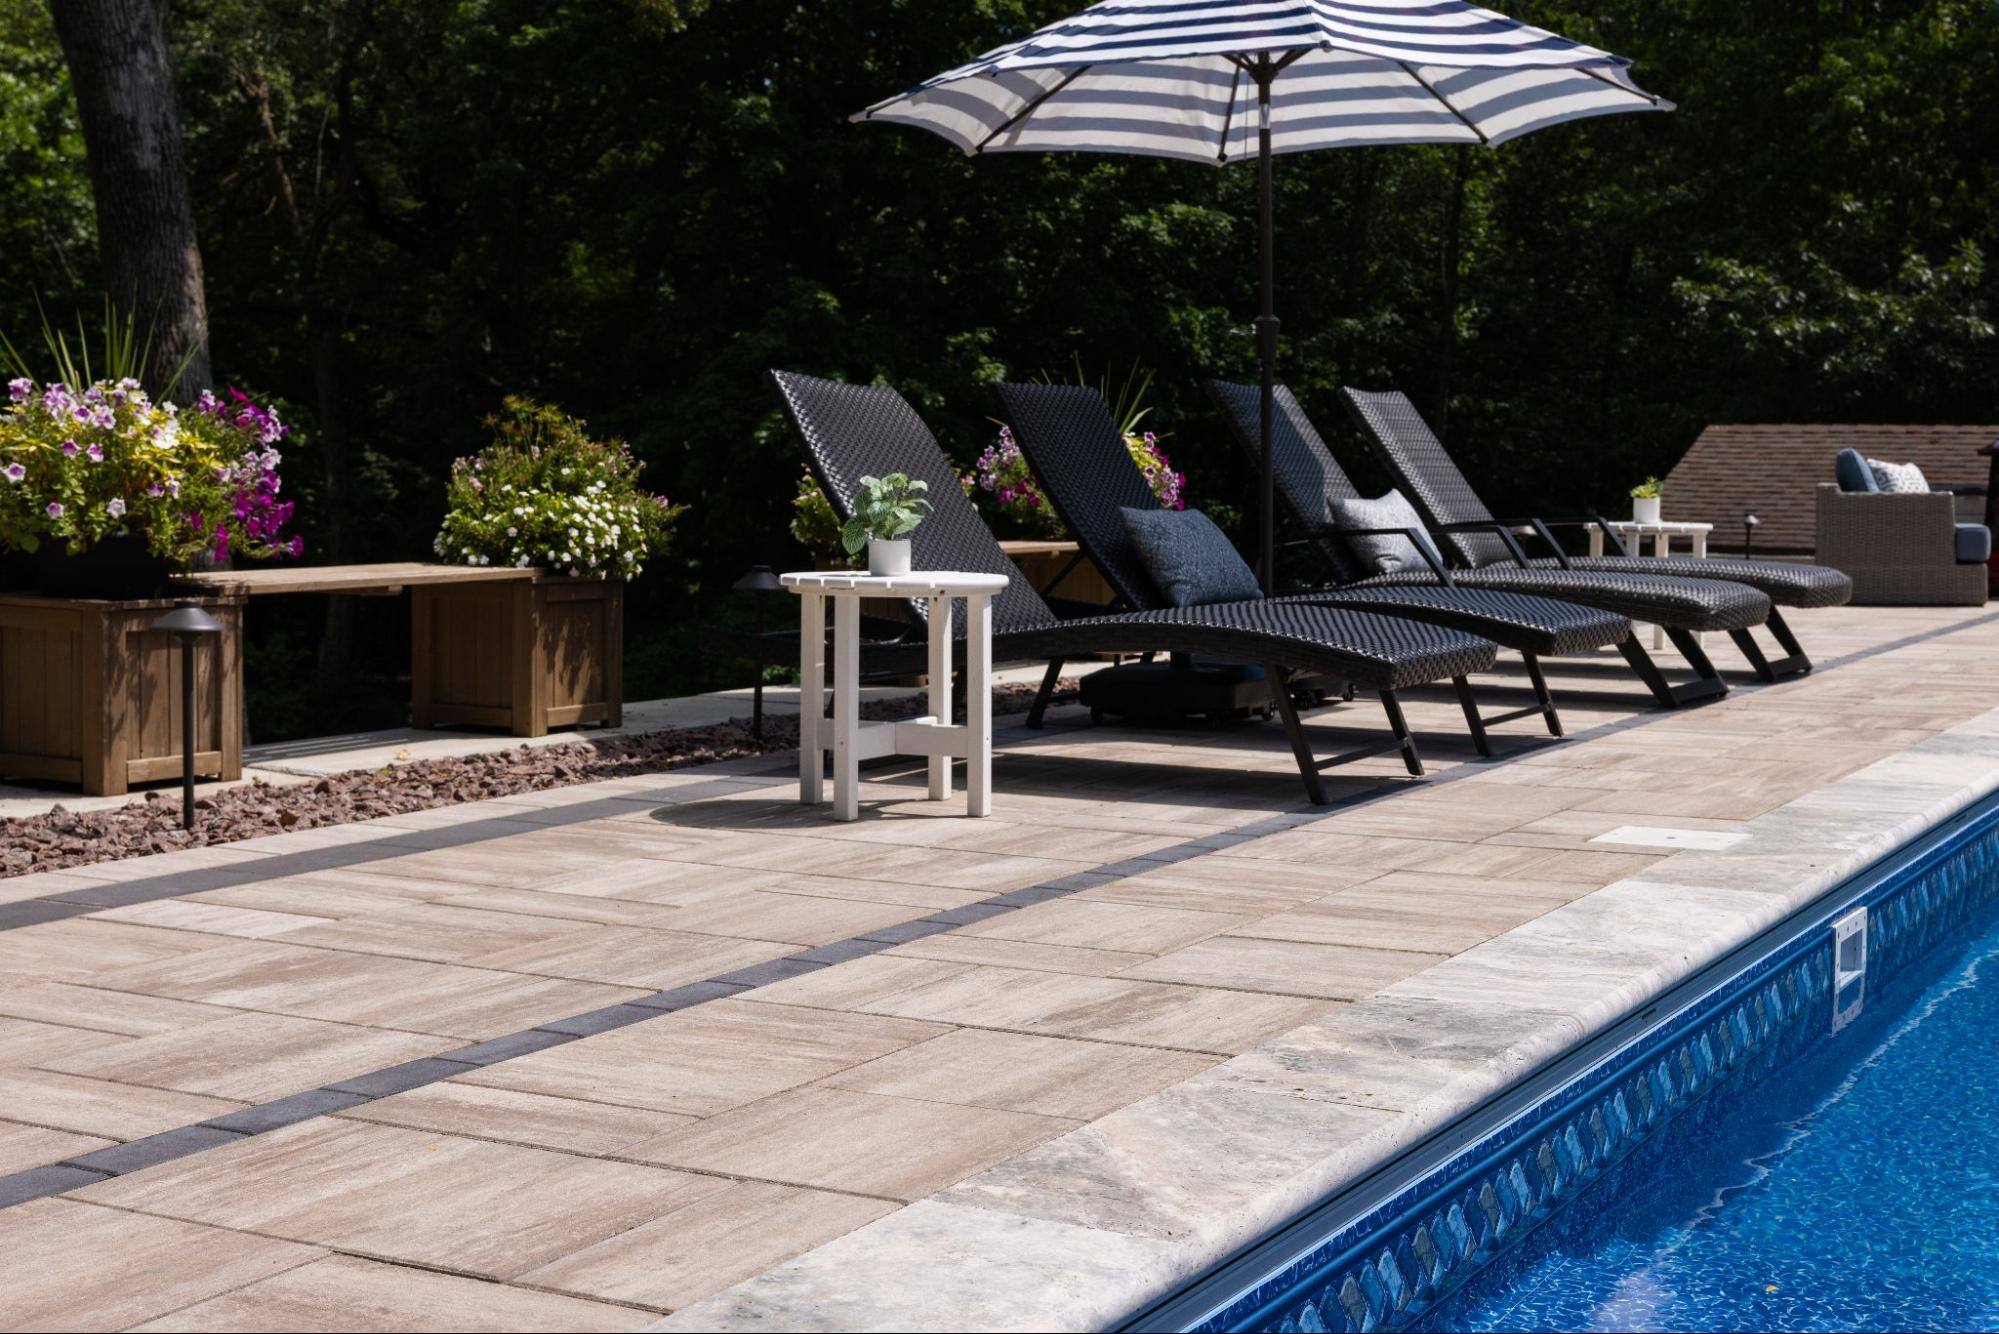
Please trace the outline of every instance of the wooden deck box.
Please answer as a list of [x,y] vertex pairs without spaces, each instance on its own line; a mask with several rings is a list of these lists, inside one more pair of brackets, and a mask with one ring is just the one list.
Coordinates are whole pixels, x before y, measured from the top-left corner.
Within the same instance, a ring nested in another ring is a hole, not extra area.
[[[78,784],[87,795],[119,795],[135,785],[180,777],[182,651],[177,638],[148,630],[150,622],[177,604],[170,600],[112,601],[58,599],[26,594],[0,594],[0,776]],[[191,598],[223,624],[223,634],[196,643],[197,775],[229,781],[240,778],[242,765],[241,598],[227,596]]]
[[444,583],[412,586],[412,721],[414,726],[473,725],[506,728],[516,735],[537,737],[563,725],[620,726],[622,719],[622,611],[623,581],[544,576],[504,583]]

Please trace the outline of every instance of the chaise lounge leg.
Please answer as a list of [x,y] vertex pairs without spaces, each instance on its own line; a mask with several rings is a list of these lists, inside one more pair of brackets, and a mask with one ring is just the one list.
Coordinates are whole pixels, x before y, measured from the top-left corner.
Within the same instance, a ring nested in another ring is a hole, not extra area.
[[1809,674],[1813,668],[1811,660],[1777,608],[1773,606],[1766,623],[1770,631],[1787,656],[1771,664],[1773,671],[1780,677],[1796,674]]
[[1031,729],[1042,729],[1045,711],[1059,678],[1065,660],[1057,658],[1050,661],[1039,689],[1026,718],[1026,726]]
[[1523,653],[1522,657],[1539,706],[1551,736],[1562,737],[1565,733],[1537,656],[1531,653]]
[[1324,805],[1326,800],[1318,765],[1305,739],[1295,706],[1288,688],[1289,674],[1287,670],[1274,664],[1265,663],[1262,668],[1273,705],[1279,713],[1306,791],[1308,801],[1315,805]]
[[1730,636],[1749,663],[1757,679],[1767,683],[1775,682],[1779,677],[1748,629],[1738,629],[1730,632]]
[[1453,678],[1453,683],[1473,741],[1478,754],[1482,757],[1490,758],[1492,753],[1484,722],[1480,715],[1478,705],[1467,677],[1460,675]]
[[1668,630],[1676,645],[1685,652],[1690,644],[1694,653],[1689,657],[1701,679],[1676,687],[1669,683],[1634,634],[1621,642],[1619,648],[1629,664],[1644,683],[1662,708],[1673,709],[1726,694],[1728,687],[1718,676],[1697,643],[1685,630]]
[[1425,771],[1417,751],[1414,739],[1407,726],[1398,698],[1393,690],[1383,689],[1379,694],[1408,770],[1414,776],[1423,776]]
[[1694,634],[1686,629],[1667,627],[1667,635],[1694,670],[1698,679],[1674,690],[1675,696],[1682,703],[1695,702],[1725,694],[1728,688]]

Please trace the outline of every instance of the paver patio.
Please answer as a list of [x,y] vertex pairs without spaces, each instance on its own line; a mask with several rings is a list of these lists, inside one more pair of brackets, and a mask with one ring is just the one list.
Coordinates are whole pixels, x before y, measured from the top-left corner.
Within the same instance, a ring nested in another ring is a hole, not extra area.
[[[1614,657],[1549,663],[1572,739],[1551,745],[1531,718],[1496,729],[1497,760],[1476,761],[1447,692],[1409,701],[1434,777],[1409,781],[1389,755],[1330,774],[1336,808],[1304,808],[1281,729],[1260,725],[1169,733],[1057,724],[1001,736],[991,820],[921,801],[921,763],[869,771],[862,820],[844,827],[796,804],[793,768],[779,757],[555,791],[203,851],[0,882],[0,1246],[16,1260],[0,1283],[0,1326],[26,1328],[639,1328],[1251,1051],[1283,1065],[1284,1036],[1699,843],[1988,711],[1999,692],[1999,613],[1865,607],[1803,618],[1818,672],[1682,714],[1646,710]],[[1372,709],[1325,710],[1320,724],[1352,723],[1345,744],[1380,741]],[[1527,698],[1524,677],[1488,677],[1490,708]]]

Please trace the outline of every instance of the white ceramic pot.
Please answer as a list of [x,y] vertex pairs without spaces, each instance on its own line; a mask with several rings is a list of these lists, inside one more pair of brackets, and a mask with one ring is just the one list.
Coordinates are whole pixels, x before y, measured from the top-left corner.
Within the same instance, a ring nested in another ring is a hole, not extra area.
[[1632,501],[1632,516],[1634,522],[1642,524],[1657,524],[1661,522],[1661,497],[1640,498],[1635,496]]
[[907,539],[870,539],[868,543],[868,571],[871,576],[896,576],[909,574],[911,569],[911,542]]

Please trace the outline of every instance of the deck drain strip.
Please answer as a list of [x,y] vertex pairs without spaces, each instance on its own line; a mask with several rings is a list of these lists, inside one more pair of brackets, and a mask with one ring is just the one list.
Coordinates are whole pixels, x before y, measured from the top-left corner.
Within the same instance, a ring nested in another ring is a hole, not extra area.
[[[1399,778],[1386,780],[1324,806],[1295,809],[1232,829],[1066,875],[632,1000],[575,1014],[429,1057],[408,1061],[237,1110],[219,1117],[0,1177],[0,1209],[59,1194],[487,1067],[593,1035],[644,1022],[877,953],[903,943],[1322,821],[1414,786],[1431,787],[1473,776],[1486,765],[1472,761],[1418,783]],[[1816,669],[1820,673],[1995,620],[1994,613],[1830,660]],[[563,820],[543,822],[547,828],[623,811],[639,798],[611,798],[566,807]],[[1676,715],[1662,710],[1589,727],[1568,739],[1577,741],[1618,734]],[[228,883],[270,878],[275,864],[313,853],[275,856],[252,867],[218,869],[252,872]],[[147,898],[169,897],[222,886],[182,884]],[[410,853],[409,846],[397,846],[356,861]],[[735,791],[744,779],[730,777],[715,784]],[[514,821],[479,821],[461,827],[470,830]],[[1550,742],[1534,741],[1519,750],[1539,752]],[[30,904],[75,899],[75,893],[50,900],[23,900]],[[1741,687],[1745,692],[1767,689],[1779,682]],[[683,801],[696,786],[672,790]],[[148,886],[181,876],[128,883]],[[81,910],[93,912],[112,905],[100,903]]]

